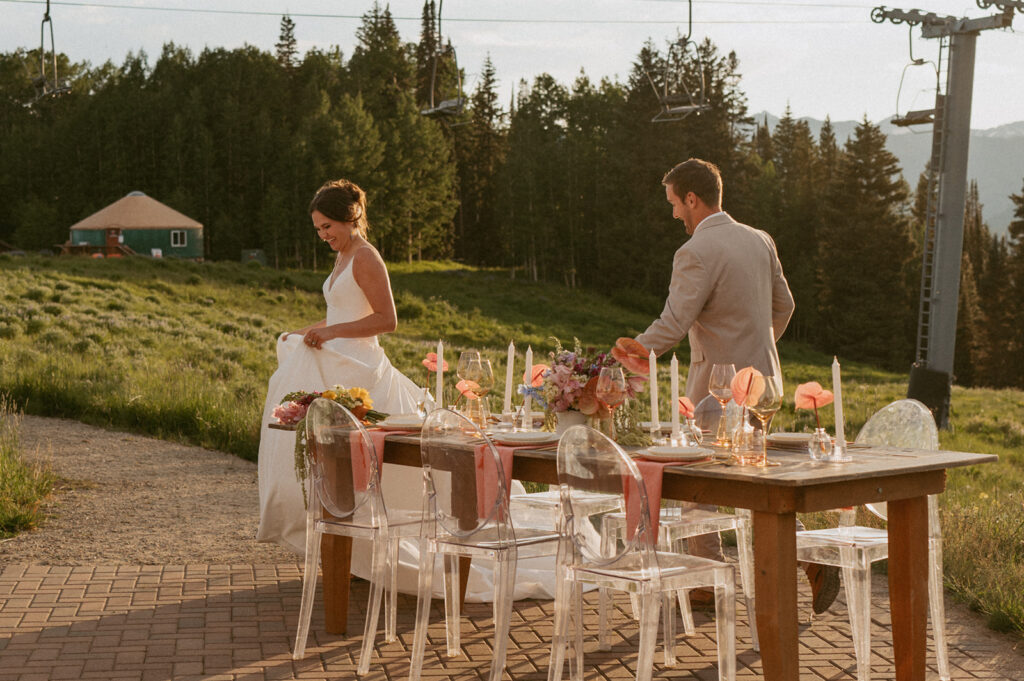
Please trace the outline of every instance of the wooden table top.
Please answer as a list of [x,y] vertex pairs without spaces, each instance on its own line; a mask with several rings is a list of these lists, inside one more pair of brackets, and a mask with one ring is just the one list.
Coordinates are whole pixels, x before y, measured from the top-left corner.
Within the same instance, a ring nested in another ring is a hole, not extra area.
[[[662,497],[774,512],[809,512],[859,504],[941,493],[945,488],[945,469],[998,461],[997,455],[939,450],[933,451],[851,445],[849,451],[854,461],[846,463],[827,463],[812,461],[805,452],[783,449],[769,449],[768,458],[779,461],[781,465],[766,468],[720,463],[693,464],[665,468]],[[538,450],[516,449],[513,467],[513,478],[541,483],[558,484],[553,449]],[[388,437],[384,455],[384,462],[420,466],[419,435],[396,435]]]

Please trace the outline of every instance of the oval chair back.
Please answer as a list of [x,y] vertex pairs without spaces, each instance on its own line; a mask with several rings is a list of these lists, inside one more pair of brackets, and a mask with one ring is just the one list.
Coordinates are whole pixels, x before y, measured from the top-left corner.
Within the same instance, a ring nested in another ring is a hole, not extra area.
[[386,512],[380,492],[380,466],[375,448],[361,421],[345,407],[331,400],[319,397],[310,404],[306,417],[307,464],[310,495],[309,504],[319,504],[334,517],[349,522],[356,522],[378,527],[386,523]]
[[[939,449],[938,431],[932,412],[922,403],[913,399],[902,399],[893,402],[878,411],[870,417],[858,434],[855,441],[859,443],[886,447],[934,450]],[[883,520],[887,519],[887,508],[884,502],[865,504],[868,510]]]
[[[632,459],[612,440],[601,432],[587,426],[581,425],[566,429],[559,441],[557,455],[557,470],[561,495],[562,521],[565,534],[571,540],[573,551],[587,564],[594,566],[621,564],[627,560],[636,561],[642,570],[658,570],[651,525],[646,487],[640,473]],[[627,508],[627,503],[639,510],[636,530],[619,545],[609,548],[605,555],[596,549],[588,537],[593,531],[585,504],[587,496],[595,493],[619,495],[622,499],[622,507]]]
[[508,480],[498,451],[487,435],[474,423],[462,415],[447,409],[435,409],[425,419],[421,433],[421,457],[425,484],[424,505],[424,519],[433,518],[446,534],[471,542],[474,535],[488,530],[492,541],[515,542],[509,511]]

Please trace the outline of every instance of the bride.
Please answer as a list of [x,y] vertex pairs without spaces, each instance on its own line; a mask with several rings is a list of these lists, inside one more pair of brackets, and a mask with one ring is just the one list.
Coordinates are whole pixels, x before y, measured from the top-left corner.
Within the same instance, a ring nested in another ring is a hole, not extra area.
[[[393,332],[398,324],[388,273],[382,257],[367,240],[366,192],[348,180],[335,180],[320,187],[308,208],[318,237],[337,253],[335,266],[322,287],[327,307],[326,318],[299,330],[281,334],[277,344],[278,368],[270,379],[263,416],[258,460],[260,520],[256,541],[277,543],[299,554],[304,554],[306,518],[302,492],[294,471],[294,433],[269,428],[274,408],[289,391],[323,390],[334,385],[365,388],[373,400],[373,409],[391,414],[416,412],[418,387],[394,367],[377,341],[377,334]],[[417,468],[384,463],[382,470],[382,488],[387,508],[420,509],[423,473]],[[524,563],[518,568],[515,598],[553,598],[553,564],[531,566]],[[398,588],[404,593],[416,594],[419,553],[417,541],[404,541],[399,551]],[[467,590],[466,600],[487,601],[494,597],[490,563],[474,560]],[[370,576],[370,551],[353,547],[351,573],[364,578]],[[521,483],[513,482],[512,493],[522,492]]]

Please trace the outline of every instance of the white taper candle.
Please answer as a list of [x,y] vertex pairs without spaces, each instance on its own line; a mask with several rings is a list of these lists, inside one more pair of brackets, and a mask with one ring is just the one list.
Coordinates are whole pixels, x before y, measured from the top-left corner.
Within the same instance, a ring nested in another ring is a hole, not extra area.
[[660,428],[657,380],[657,375],[656,354],[652,349],[649,355],[649,385],[650,397],[651,419],[651,430],[657,433]]
[[836,433],[836,443],[840,446],[845,446],[845,429],[843,411],[841,387],[841,376],[840,365],[835,355],[832,365],[832,376],[833,386],[835,423]]
[[676,355],[673,354],[670,365],[671,373],[670,383],[671,389],[671,403],[670,408],[672,429],[671,438],[673,443],[678,443],[680,440],[680,425],[678,405],[679,401],[679,392],[678,361]]
[[[522,427],[528,430],[532,430],[533,426],[532,413],[532,399],[529,393],[524,396],[523,407],[523,416]],[[533,356],[532,351],[532,346],[528,346],[525,356],[525,382],[528,387],[532,387]]]
[[435,405],[439,408],[444,408],[445,406],[443,399],[443,376],[444,370],[443,343],[439,339],[436,352],[437,360],[436,382],[435,391]]
[[506,376],[503,409],[503,414],[509,414],[511,411],[512,393],[514,370],[515,348],[514,343],[510,341],[508,348],[506,371]]

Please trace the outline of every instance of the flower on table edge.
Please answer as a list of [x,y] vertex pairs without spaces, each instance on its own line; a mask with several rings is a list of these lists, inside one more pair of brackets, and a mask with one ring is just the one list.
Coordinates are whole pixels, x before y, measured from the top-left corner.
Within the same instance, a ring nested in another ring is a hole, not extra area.
[[795,391],[794,396],[795,405],[797,409],[814,410],[817,427],[820,428],[820,420],[818,412],[818,407],[826,406],[834,401],[834,396],[833,391],[825,390],[816,380],[798,385]]
[[[436,373],[438,369],[437,364],[437,352],[429,352],[421,362],[427,369],[431,373]],[[442,371],[447,372],[449,368],[448,363],[445,359],[442,365]]]

